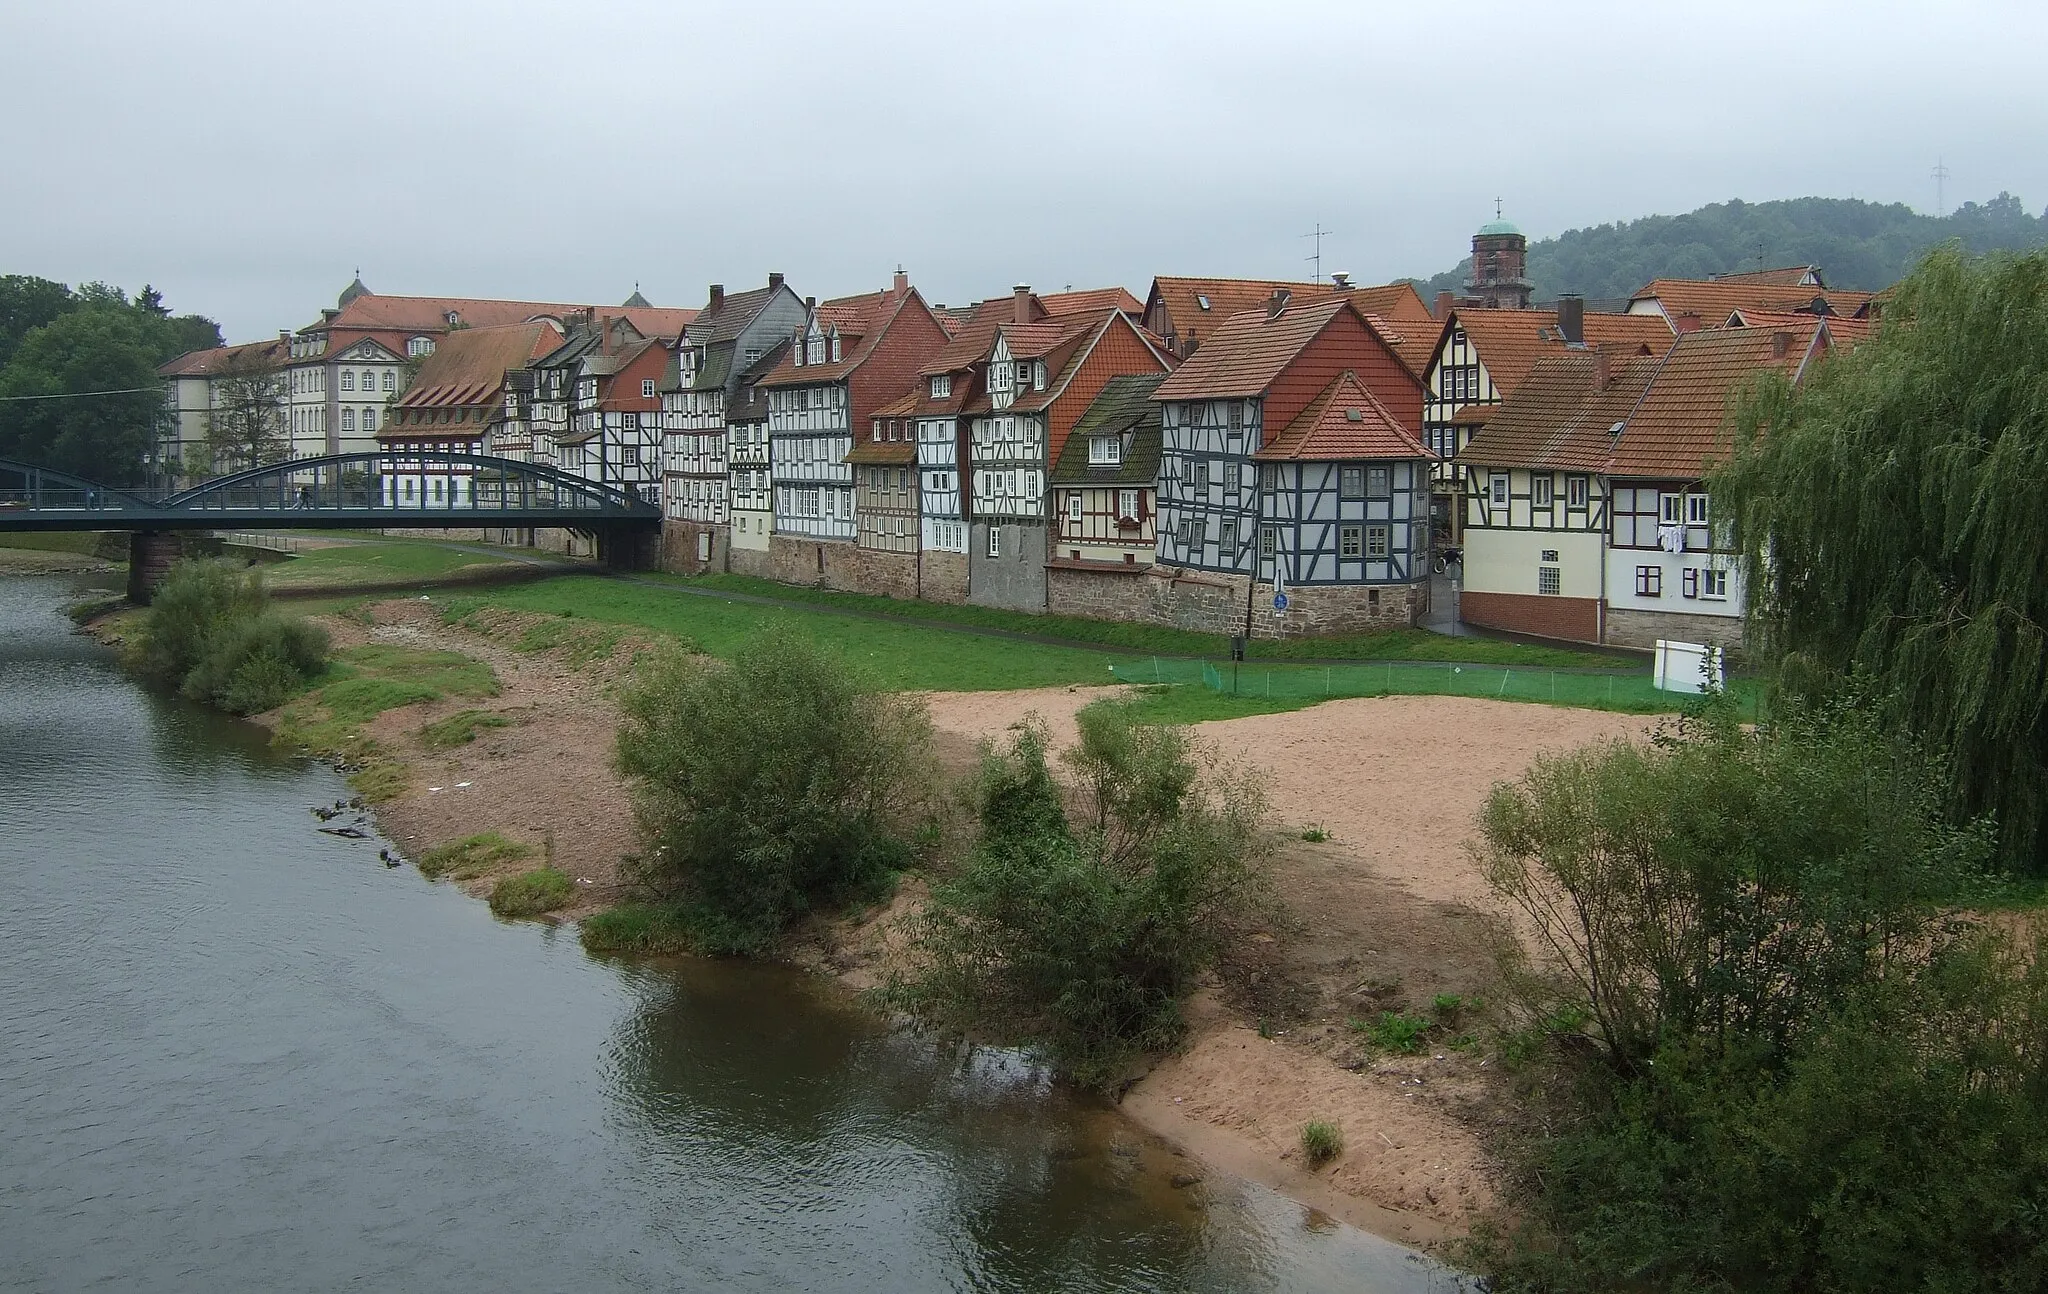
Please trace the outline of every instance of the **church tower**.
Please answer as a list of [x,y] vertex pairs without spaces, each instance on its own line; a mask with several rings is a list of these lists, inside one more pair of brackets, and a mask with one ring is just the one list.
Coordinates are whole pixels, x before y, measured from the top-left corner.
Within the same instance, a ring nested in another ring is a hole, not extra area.
[[1482,226],[1472,238],[1472,276],[1466,285],[1469,295],[1486,309],[1529,309],[1534,286],[1526,275],[1527,240],[1518,227],[1500,217],[1498,202],[1496,219]]

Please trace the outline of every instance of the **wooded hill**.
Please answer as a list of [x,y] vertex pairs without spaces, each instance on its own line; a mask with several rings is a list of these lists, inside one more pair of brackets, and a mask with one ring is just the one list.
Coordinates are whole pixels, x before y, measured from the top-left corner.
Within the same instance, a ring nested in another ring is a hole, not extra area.
[[[2003,193],[1984,204],[1966,203],[1945,217],[1928,216],[1900,203],[1884,205],[1859,200],[1812,197],[1756,203],[1733,200],[1674,216],[1661,215],[1573,230],[1529,245],[1527,265],[1539,301],[1572,291],[1594,299],[1626,297],[1656,277],[1702,278],[1712,274],[1793,265],[1819,265],[1830,287],[1878,291],[1902,278],[1929,249],[1955,238],[1969,253],[2048,247],[2048,211],[2031,216],[2016,197]],[[1461,291],[1472,266],[1469,257],[1454,269],[1417,283],[1427,300],[1440,290]]]

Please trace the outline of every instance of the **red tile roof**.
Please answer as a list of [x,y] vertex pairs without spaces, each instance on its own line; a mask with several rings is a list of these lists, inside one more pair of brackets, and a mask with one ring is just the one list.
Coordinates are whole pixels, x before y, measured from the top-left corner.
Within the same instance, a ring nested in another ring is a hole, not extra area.
[[1727,318],[1734,310],[1752,308],[1780,312],[1808,310],[1816,300],[1824,301],[1832,314],[1846,316],[1855,314],[1875,294],[1805,286],[1724,280],[1656,279],[1633,295],[1632,303],[1655,299],[1674,323],[1682,316],[1695,316],[1707,327]]
[[[1817,266],[1801,265],[1722,274],[1715,276],[1713,281],[1725,283],[1740,283],[1773,286],[1788,286],[1801,285],[1826,287]],[[1817,282],[1807,284],[1809,276]]]
[[1732,443],[1728,420],[1734,402],[1764,372],[1774,370],[1796,377],[1827,345],[1828,323],[1809,315],[1797,331],[1758,328],[1702,329],[1681,335],[1661,358],[1637,358],[1617,367],[1607,388],[1594,389],[1597,358],[1583,353],[1541,358],[1521,387],[1502,404],[1457,459],[1485,466],[1530,466],[1601,472],[1621,476],[1696,479],[1726,457]]
[[289,346],[283,339],[277,339],[191,351],[177,357],[158,367],[157,374],[164,377],[209,376],[220,374],[225,369],[253,366],[282,364],[289,358]]
[[410,386],[396,402],[398,409],[442,407],[474,403],[495,405],[500,396],[506,371],[524,368],[559,345],[563,334],[546,321],[510,325],[455,330],[439,341],[435,350],[423,360]]
[[817,319],[828,329],[837,327],[842,341],[841,360],[815,364],[796,365],[794,348],[758,383],[763,387],[807,386],[845,380],[865,362],[902,309],[917,295],[914,288],[906,288],[900,295],[890,290],[819,302],[816,308]]
[[[1160,303],[1178,340],[1184,341],[1191,335],[1204,344],[1228,317],[1256,308],[1262,310],[1276,289],[1286,289],[1295,303],[1330,295],[1338,291],[1331,283],[1276,280],[1160,276],[1154,279],[1146,314],[1149,320],[1151,302]],[[1430,310],[1410,282],[1351,288],[1348,292],[1363,313],[1377,313],[1390,320],[1430,321]]]
[[[1505,399],[1524,381],[1538,359],[1548,355],[1569,353],[1570,348],[1557,328],[1557,315],[1551,310],[1511,310],[1467,309],[1454,311],[1445,328],[1463,328],[1496,387]],[[1583,317],[1586,343],[1618,352],[1648,348],[1652,354],[1662,354],[1675,338],[1670,325],[1660,314],[1635,315],[1589,312]]]
[[1417,458],[1426,459],[1434,457],[1363,384],[1352,371],[1345,370],[1289,424],[1253,455],[1260,460],[1309,460]]
[[[1775,312],[1759,310],[1739,310],[1732,313],[1725,326],[1800,331],[1811,327],[1813,318],[1810,314]],[[1874,328],[1874,321],[1866,315],[1849,317],[1829,316],[1827,321],[1830,340],[1837,347],[1848,348],[1868,339]]]
[[1348,299],[1323,297],[1302,305],[1291,305],[1274,318],[1263,308],[1239,313],[1226,320],[1153,394],[1160,401],[1245,397],[1262,394],[1289,364],[1339,313],[1354,309]]
[[1089,290],[1073,291],[1042,295],[1038,300],[1047,313],[1054,315],[1095,311],[1112,308],[1121,310],[1135,317],[1143,314],[1144,304],[1122,286]]

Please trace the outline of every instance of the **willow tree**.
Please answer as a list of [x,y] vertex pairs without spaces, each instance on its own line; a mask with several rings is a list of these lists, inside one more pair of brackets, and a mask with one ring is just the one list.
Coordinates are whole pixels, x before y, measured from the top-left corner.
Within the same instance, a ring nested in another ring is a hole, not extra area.
[[1996,814],[2004,857],[2018,869],[2048,871],[2048,504],[2048,252],[1976,260],[1947,248],[1931,255],[1898,287],[1872,340],[1823,361],[1799,386],[1769,382],[1736,410],[1736,455],[1712,485],[1736,518],[1749,578],[1752,641],[1806,678],[1859,679],[1898,726],[1952,756],[1952,806],[1959,814]]

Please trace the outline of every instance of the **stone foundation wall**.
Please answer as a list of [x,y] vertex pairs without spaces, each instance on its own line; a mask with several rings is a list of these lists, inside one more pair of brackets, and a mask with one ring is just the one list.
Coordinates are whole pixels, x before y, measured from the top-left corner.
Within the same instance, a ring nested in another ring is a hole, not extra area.
[[1552,639],[1593,644],[1600,642],[1600,604],[1598,599],[1465,590],[1456,600],[1460,621],[1475,626]]
[[[1228,636],[1244,631],[1247,577],[1191,572],[1156,565],[1136,575],[1112,569],[1094,570],[1065,564],[1048,567],[1048,610],[1056,613],[1144,623]],[[1428,608],[1428,584],[1356,586],[1295,586],[1288,589],[1289,609],[1279,614],[1272,609],[1273,586],[1262,581],[1251,590],[1251,632],[1254,637],[1271,638],[1343,634],[1413,626]]]
[[396,537],[465,542],[493,542],[489,536],[498,532],[479,527],[412,528],[387,527],[378,532],[387,537]]
[[[728,569],[727,555],[730,544],[730,531],[726,526],[668,518],[662,525],[659,569],[669,573],[691,575]],[[704,535],[709,537],[708,549],[702,542]]]
[[1738,617],[1703,615],[1679,612],[1655,612],[1611,607],[1607,609],[1606,632],[1608,645],[1652,650],[1657,639],[1710,644],[1739,650],[1743,642],[1743,621]]
[[921,595],[924,601],[958,604],[967,602],[969,582],[969,557],[964,553],[928,550],[922,553]]

